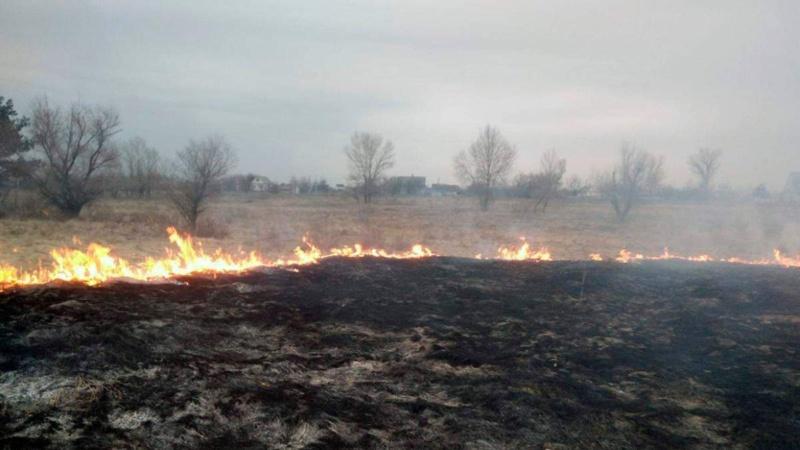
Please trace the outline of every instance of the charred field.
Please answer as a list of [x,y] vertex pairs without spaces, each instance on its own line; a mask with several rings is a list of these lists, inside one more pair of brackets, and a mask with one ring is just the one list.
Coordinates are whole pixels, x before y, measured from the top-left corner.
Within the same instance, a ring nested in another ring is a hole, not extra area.
[[500,262],[454,258],[396,259],[332,259],[297,270],[273,270],[228,276],[186,278],[183,284],[150,285],[117,283],[94,288],[68,285],[21,289],[0,294],[0,445],[9,448],[169,447],[372,448],[399,447],[440,448],[797,448],[800,429],[800,282],[797,271],[771,267],[663,261],[628,265],[606,262]]

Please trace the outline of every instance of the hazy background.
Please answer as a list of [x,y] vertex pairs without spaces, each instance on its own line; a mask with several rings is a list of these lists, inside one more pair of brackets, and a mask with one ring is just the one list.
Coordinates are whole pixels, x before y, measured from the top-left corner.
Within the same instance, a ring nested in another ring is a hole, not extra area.
[[347,169],[342,149],[353,130],[377,131],[395,142],[399,161],[391,173],[425,175],[429,181],[453,182],[452,156],[474,139],[482,124],[495,124],[521,152],[515,170],[536,170],[541,152],[554,147],[568,160],[568,173],[588,175],[609,165],[623,139],[666,157],[667,182],[682,185],[688,180],[685,158],[700,146],[720,147],[725,152],[718,182],[747,187],[765,181],[771,189],[782,188],[788,171],[800,169],[800,1],[562,1],[312,2],[221,2],[69,1],[1,0],[0,5],[0,93],[15,100],[21,112],[28,113],[31,99],[46,94],[56,103],[76,101],[111,104],[120,111],[125,136],[140,135],[165,154],[172,154],[189,140],[212,132],[224,134],[239,152],[239,171],[263,174],[280,181],[294,175],[323,176],[333,183],[343,180]]

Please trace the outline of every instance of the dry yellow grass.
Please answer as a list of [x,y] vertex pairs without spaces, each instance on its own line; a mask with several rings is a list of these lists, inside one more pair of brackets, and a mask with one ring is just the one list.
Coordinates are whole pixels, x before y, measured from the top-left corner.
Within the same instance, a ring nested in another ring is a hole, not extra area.
[[[608,204],[599,200],[557,201],[544,214],[531,212],[528,204],[520,200],[499,200],[488,213],[481,212],[472,198],[384,198],[369,207],[341,197],[262,197],[254,196],[220,196],[210,206],[206,217],[228,231],[225,238],[201,238],[206,249],[255,250],[269,256],[285,255],[298,244],[306,233],[322,248],[356,243],[393,249],[405,249],[415,243],[423,243],[439,254],[470,256],[480,253],[493,256],[498,245],[516,243],[522,235],[538,246],[548,247],[556,258],[584,258],[595,252],[611,256],[622,248],[649,254],[659,254],[666,245],[676,254],[709,254],[717,256],[768,257],[774,247],[793,254],[800,250],[800,210],[795,206],[757,203],[729,204],[655,203],[643,205],[636,209],[627,223],[617,223]],[[49,263],[49,249],[66,246],[81,248],[93,241],[112,247],[115,254],[134,260],[150,255],[162,256],[168,244],[165,227],[179,223],[177,216],[163,200],[104,199],[87,208],[80,218],[66,221],[30,219],[0,219],[0,261],[26,267]]]

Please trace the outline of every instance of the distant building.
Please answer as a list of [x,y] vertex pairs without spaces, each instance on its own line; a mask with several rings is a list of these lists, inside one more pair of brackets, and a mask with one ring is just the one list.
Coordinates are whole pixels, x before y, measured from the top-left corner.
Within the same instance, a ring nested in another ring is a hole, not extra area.
[[250,192],[267,192],[271,184],[272,184],[268,178],[263,176],[251,174],[236,174],[225,177],[221,181],[221,187],[223,191],[230,192],[241,192],[245,193]]
[[436,196],[440,197],[445,196],[455,196],[460,194],[461,190],[460,186],[456,185],[433,183],[430,190],[432,196]]
[[269,191],[270,186],[271,182],[267,177],[257,175],[253,176],[250,182],[250,190],[253,192],[265,192]]
[[388,192],[392,195],[420,195],[424,193],[426,189],[426,177],[413,176],[398,176],[389,178],[387,185]]

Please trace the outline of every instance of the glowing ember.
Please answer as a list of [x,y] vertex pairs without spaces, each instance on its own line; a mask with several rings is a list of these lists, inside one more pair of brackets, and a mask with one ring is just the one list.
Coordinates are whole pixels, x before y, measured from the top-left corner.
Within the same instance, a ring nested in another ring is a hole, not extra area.
[[[351,258],[372,257],[396,259],[412,259],[438,256],[431,249],[419,244],[413,246],[407,251],[393,252],[382,249],[368,248],[360,244],[330,249],[326,254],[305,236],[302,245],[295,248],[292,256],[273,260],[265,258],[255,252],[232,255],[219,250],[207,254],[199,243],[194,243],[190,235],[182,235],[173,227],[168,227],[169,242],[177,248],[168,250],[165,257],[158,259],[150,257],[136,264],[112,255],[110,248],[94,243],[89,244],[85,251],[64,248],[51,251],[52,264],[49,268],[41,267],[31,270],[22,270],[16,267],[0,263],[0,290],[13,286],[43,284],[58,280],[82,283],[93,286],[115,278],[141,281],[160,280],[197,273],[235,273],[263,267],[284,267],[290,270],[298,270],[294,266],[314,264],[325,258],[336,257]],[[698,262],[715,262],[792,267],[800,267],[800,257],[789,257],[775,249],[772,258],[753,260],[738,258],[715,258],[708,255],[687,256],[675,255],[665,248],[662,254],[655,256],[646,256],[623,249],[614,257],[608,259],[621,263],[658,260],[678,260]],[[553,257],[546,248],[533,249],[527,239],[521,238],[522,243],[518,246],[500,246],[494,259],[512,261],[552,261]],[[593,261],[607,260],[597,253],[591,253],[588,258]],[[485,259],[480,253],[474,258]],[[79,245],[80,241],[73,239],[74,244]]]

